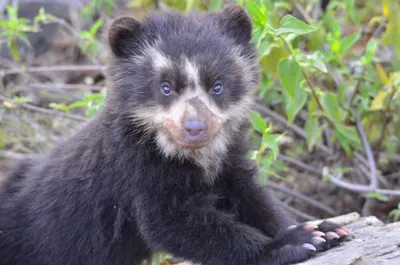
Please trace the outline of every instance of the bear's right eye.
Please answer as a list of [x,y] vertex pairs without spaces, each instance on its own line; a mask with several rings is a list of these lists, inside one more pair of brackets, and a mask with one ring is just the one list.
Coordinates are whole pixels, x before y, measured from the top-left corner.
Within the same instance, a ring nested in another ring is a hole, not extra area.
[[167,83],[163,83],[163,85],[161,87],[161,91],[163,95],[168,96],[172,94],[172,90],[171,86]]

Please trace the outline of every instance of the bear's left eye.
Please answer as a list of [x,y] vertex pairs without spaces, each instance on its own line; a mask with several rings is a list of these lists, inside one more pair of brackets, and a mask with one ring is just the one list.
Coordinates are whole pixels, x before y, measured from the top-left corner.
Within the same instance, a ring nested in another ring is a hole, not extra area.
[[216,95],[218,95],[222,94],[223,90],[223,87],[221,83],[216,83],[212,89],[212,93]]
[[170,83],[164,83],[161,87],[161,91],[163,95],[168,96],[172,93],[172,89],[170,85],[168,84]]

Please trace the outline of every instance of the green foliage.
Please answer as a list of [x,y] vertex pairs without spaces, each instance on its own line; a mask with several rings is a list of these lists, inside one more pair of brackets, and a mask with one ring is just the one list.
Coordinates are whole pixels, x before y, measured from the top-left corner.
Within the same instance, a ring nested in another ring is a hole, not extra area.
[[104,102],[106,94],[106,90],[105,89],[98,93],[87,93],[85,94],[83,99],[79,101],[77,101],[69,105],[63,104],[52,103],[48,106],[54,109],[60,110],[64,112],[69,113],[74,109],[81,108],[85,109],[85,117],[89,118],[95,115],[101,108],[104,104]]
[[375,192],[371,192],[367,194],[367,197],[372,198],[378,200],[382,202],[386,202],[390,199],[388,197],[379,193]]
[[252,160],[255,160],[260,169],[260,177],[259,181],[264,183],[268,176],[277,176],[276,171],[274,167],[274,163],[276,160],[279,153],[279,134],[272,134],[272,124],[267,125],[264,119],[256,112],[251,112],[251,121],[253,130],[258,134],[262,136],[257,139],[259,147],[258,150],[252,150],[249,155]]
[[[18,6],[15,7],[7,6],[7,10],[8,18],[2,19],[0,21],[0,38],[5,38],[8,46],[10,49],[12,58],[16,61],[20,61],[19,46],[18,40],[23,41],[26,45],[30,46],[30,44],[26,34],[29,32],[37,32],[38,30],[37,24],[33,24],[27,19],[18,17]],[[40,19],[36,19],[35,21],[40,21]],[[41,16],[40,18],[44,15],[40,14]]]
[[103,20],[102,19],[98,19],[91,27],[88,31],[82,31],[78,36],[78,37],[82,42],[83,43],[79,46],[84,52],[88,52],[88,54],[92,55],[92,56],[99,52],[99,43],[96,37],[96,35],[100,28],[103,24]]
[[[362,117],[364,122],[368,122],[371,111],[377,110],[388,109],[388,98],[398,98],[399,86],[393,81],[398,75],[398,68],[391,75],[391,81],[383,68],[376,61],[374,56],[380,45],[380,40],[372,37],[367,43],[361,56],[357,59],[352,53],[354,48],[361,38],[361,31],[360,20],[353,1],[338,2],[333,0],[328,7],[327,11],[321,21],[304,22],[290,15],[283,15],[278,24],[270,19],[278,14],[277,5],[280,1],[275,1],[274,5],[261,3],[264,1],[246,1],[245,6],[255,25],[253,36],[253,41],[259,49],[261,63],[269,81],[280,88],[281,99],[276,101],[282,102],[289,123],[293,123],[300,111],[308,111],[308,119],[304,126],[308,150],[320,143],[321,136],[323,129],[319,121],[320,116],[328,117],[328,125],[334,132],[332,141],[336,140],[347,154],[351,154],[355,150],[361,150],[360,139],[353,121],[353,112]],[[372,68],[371,74],[377,76],[356,91],[347,90],[351,88],[360,87],[359,83],[364,82],[363,77],[351,75],[352,61],[358,66],[370,71],[373,62],[376,66],[376,72]],[[308,40],[312,41],[316,39],[325,40],[328,50],[323,52],[311,49],[306,54],[297,44]],[[346,13],[359,28],[352,33],[345,36],[337,15],[338,11]],[[327,65],[336,70],[343,81],[337,88],[313,81],[318,79],[325,82],[333,79]],[[394,17],[388,10],[386,16],[390,24]],[[390,4],[396,10],[398,4],[384,2],[383,7]],[[373,21],[384,21],[381,15]],[[264,97],[268,97],[268,93],[264,93]],[[378,89],[384,86],[388,89]],[[399,108],[398,104],[392,108]]]
[[0,149],[2,149],[6,146],[7,140],[7,135],[3,129],[0,129]]
[[291,33],[291,34],[300,35],[307,34],[312,32],[315,31],[315,28],[310,26],[307,24],[297,19],[290,15],[285,15],[281,20],[279,24],[279,28],[278,28],[275,33],[277,37],[278,36]]
[[389,217],[393,218],[394,221],[400,221],[400,204],[399,202],[397,209],[393,209],[389,214]]
[[96,13],[100,13],[103,12],[107,15],[111,14],[112,9],[116,7],[115,2],[114,0],[91,0],[81,11],[81,15],[86,18],[90,20],[93,18]]
[[383,13],[384,17],[388,20],[387,29],[382,39],[382,45],[392,45],[394,48],[397,56],[400,57],[400,16],[399,17],[400,11],[400,3],[397,1],[387,0],[383,0],[382,3],[383,9]]
[[291,123],[293,122],[297,114],[303,107],[306,102],[307,98],[307,93],[301,85],[303,77],[300,66],[293,56],[291,56],[281,60],[278,65],[278,71],[279,75],[284,91],[286,107],[286,112],[288,116],[288,122]]

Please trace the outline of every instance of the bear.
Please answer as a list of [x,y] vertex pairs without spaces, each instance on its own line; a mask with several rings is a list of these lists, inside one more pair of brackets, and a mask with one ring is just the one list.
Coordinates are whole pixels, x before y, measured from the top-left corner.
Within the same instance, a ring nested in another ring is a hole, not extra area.
[[117,18],[109,28],[108,39],[111,55],[107,76],[110,84],[103,108],[73,134],[57,144],[48,152],[37,158],[24,162],[12,172],[0,190],[0,265],[137,265],[150,258],[154,252],[165,252],[188,261],[204,265],[284,265],[307,260],[319,252],[340,244],[348,236],[348,231],[336,224],[325,221],[317,225],[297,223],[286,215],[256,180],[257,166],[247,157],[251,146],[247,135],[249,123],[248,116],[260,76],[257,51],[252,43],[252,22],[243,7],[234,4],[219,11],[180,13],[176,11],[155,12],[140,21],[130,17]]

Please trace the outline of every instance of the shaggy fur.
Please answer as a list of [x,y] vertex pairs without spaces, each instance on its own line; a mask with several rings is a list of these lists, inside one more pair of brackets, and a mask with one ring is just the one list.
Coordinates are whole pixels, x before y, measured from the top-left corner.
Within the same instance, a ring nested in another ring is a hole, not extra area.
[[[16,168],[0,191],[0,265],[136,265],[156,251],[163,251],[203,265],[283,265],[308,259],[319,249],[337,244],[335,231],[339,233],[339,226],[324,222],[318,229],[323,232],[331,232],[330,236],[305,225],[287,228],[293,224],[255,182],[256,168],[247,158],[246,117],[251,100],[251,92],[258,82],[258,69],[256,53],[250,43],[251,21],[240,7],[230,7],[219,13],[202,13],[185,16],[175,13],[155,13],[141,23],[131,18],[121,18],[112,25],[109,36],[110,46],[115,56],[110,67],[111,86],[104,109],[74,135],[60,143],[40,159],[24,162]],[[204,120],[209,126],[204,138],[199,138],[196,148],[186,147],[193,145],[180,130],[179,123],[188,115]],[[159,91],[166,79],[173,90],[172,96],[165,96]],[[224,92],[221,96],[211,92],[216,82],[221,82]]]

